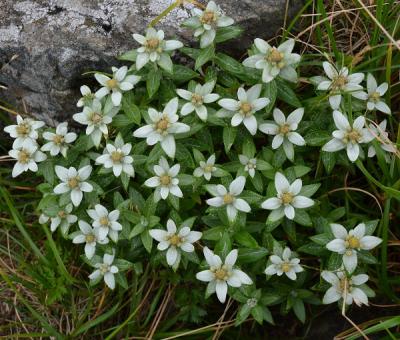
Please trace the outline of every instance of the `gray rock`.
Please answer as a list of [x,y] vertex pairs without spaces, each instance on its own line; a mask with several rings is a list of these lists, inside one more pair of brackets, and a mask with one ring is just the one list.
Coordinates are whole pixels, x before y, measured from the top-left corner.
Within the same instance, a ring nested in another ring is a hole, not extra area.
[[[136,46],[131,33],[142,33],[150,21],[171,4],[173,0],[7,0],[0,0],[0,84],[8,88],[4,90],[0,85],[0,97],[19,110],[24,102],[32,114],[50,124],[70,118],[77,110],[75,103],[80,96],[79,85],[92,82],[92,78],[81,74],[94,70],[109,70],[110,65],[117,64],[115,56],[131,49]],[[217,2],[229,16],[233,17],[237,23],[246,29],[246,33],[235,47],[243,52],[256,36],[268,38],[276,34],[282,26],[287,0],[217,0]],[[166,32],[167,37],[176,37],[190,43],[191,32],[180,27],[180,23],[189,16],[190,4],[183,8],[176,8],[157,25]],[[300,10],[303,0],[289,0],[289,16]]]

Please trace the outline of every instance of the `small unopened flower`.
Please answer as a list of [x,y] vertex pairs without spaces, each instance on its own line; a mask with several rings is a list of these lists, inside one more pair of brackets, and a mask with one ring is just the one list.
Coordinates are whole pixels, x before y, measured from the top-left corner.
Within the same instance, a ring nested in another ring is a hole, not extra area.
[[257,159],[255,158],[250,158],[244,155],[238,155],[240,163],[245,166],[244,167],[245,172],[248,172],[251,177],[254,178],[257,165]]
[[374,248],[382,242],[382,239],[374,236],[365,235],[366,230],[364,223],[360,223],[353,229],[348,232],[341,224],[331,224],[331,230],[335,237],[335,239],[329,242],[326,246],[330,251],[339,253],[339,254],[343,255],[343,265],[349,273],[353,272],[357,266],[357,253],[361,250],[370,250]]
[[329,304],[338,301],[342,298],[346,305],[350,305],[354,302],[359,306],[363,305],[368,305],[368,298],[366,294],[363,289],[363,285],[368,281],[369,277],[365,274],[354,275],[347,278],[345,271],[332,272],[328,271],[324,271],[320,274],[324,280],[332,285],[326,292],[323,298],[323,304]]
[[214,196],[217,196],[209,199],[205,202],[209,205],[215,207],[226,207],[227,214],[230,221],[234,221],[237,215],[237,211],[241,211],[247,213],[251,211],[249,204],[245,200],[238,197],[242,192],[244,188],[247,179],[243,176],[239,176],[234,180],[231,183],[228,190],[221,184],[214,186],[215,189]]
[[275,108],[273,112],[275,123],[265,123],[261,124],[259,128],[263,133],[275,136],[272,142],[272,148],[276,149],[283,145],[284,152],[289,160],[294,160],[294,149],[293,145],[301,146],[305,145],[305,141],[299,133],[295,132],[304,114],[304,108],[300,108],[295,110],[286,118],[282,111],[277,108]]
[[86,257],[90,259],[94,256],[96,248],[97,243],[102,244],[106,244],[109,242],[108,238],[100,239],[96,233],[94,228],[91,227],[87,222],[80,220],[78,223],[80,230],[73,239],[72,241],[74,244],[78,244],[85,243],[85,247],[84,249]]
[[277,196],[266,200],[260,206],[264,209],[272,210],[272,211],[269,217],[272,221],[276,221],[284,216],[291,220],[295,218],[295,209],[301,209],[310,207],[315,204],[313,200],[305,196],[299,195],[302,188],[302,179],[296,179],[291,185],[285,176],[282,173],[278,172],[275,175],[275,187],[277,192]]
[[328,78],[322,78],[317,87],[317,90],[329,91],[329,101],[332,109],[337,110],[341,103],[342,98],[342,94],[348,93],[355,97],[363,88],[360,84],[364,78],[364,73],[359,73],[349,74],[349,71],[347,67],[342,67],[339,71],[335,66],[328,62],[323,62],[323,67],[326,74]]
[[148,231],[151,237],[159,242],[157,249],[161,251],[167,250],[166,255],[167,262],[169,266],[173,266],[179,264],[181,255],[179,251],[189,252],[189,253],[194,251],[194,247],[192,243],[198,241],[201,237],[203,233],[196,231],[191,231],[189,227],[184,226],[178,231],[175,223],[172,219],[168,219],[167,224],[167,231],[160,229],[152,229]]
[[378,86],[376,80],[372,74],[368,73],[367,78],[367,93],[363,91],[357,92],[354,95],[354,97],[367,101],[367,107],[368,111],[377,110],[387,114],[391,114],[391,110],[389,106],[381,99],[388,90],[388,83],[385,82]]
[[164,31],[161,30],[157,31],[153,28],[149,27],[146,32],[146,36],[138,34],[133,34],[133,38],[143,46],[137,49],[138,54],[136,58],[136,69],[139,70],[146,65],[149,61],[157,64],[164,69],[172,73],[173,65],[170,57],[171,56],[167,53],[180,48],[184,46],[180,41],[174,40],[164,40]]
[[96,263],[93,267],[97,268],[93,273],[89,275],[89,279],[92,280],[96,280],[101,277],[104,277],[104,280],[106,284],[110,289],[114,289],[115,287],[115,281],[114,274],[118,273],[118,271],[119,271],[117,266],[113,265],[114,259],[114,254],[104,254],[102,263]]
[[360,153],[360,144],[367,143],[371,141],[374,137],[365,126],[365,117],[360,116],[354,120],[353,126],[351,126],[347,118],[340,112],[335,110],[333,113],[333,117],[335,124],[338,129],[332,133],[333,139],[331,140],[322,147],[322,151],[335,152],[346,148],[348,158],[351,162],[355,162],[358,158]]
[[213,154],[205,161],[200,161],[199,165],[201,165],[195,169],[193,175],[196,177],[202,177],[202,176],[208,181],[211,179],[212,175],[217,169],[215,166],[215,154]]
[[95,94],[96,98],[100,99],[111,93],[112,102],[114,106],[120,106],[122,98],[122,93],[130,90],[140,81],[141,77],[134,75],[127,75],[128,71],[127,65],[120,68],[112,67],[113,76],[111,78],[103,74],[97,73],[95,75],[96,80],[103,86]]
[[265,275],[276,275],[280,276],[284,273],[290,280],[296,280],[297,276],[296,273],[302,272],[304,270],[299,263],[300,263],[300,259],[296,258],[297,257],[292,257],[292,252],[287,246],[283,251],[282,256],[274,255],[276,254],[270,256],[270,260],[272,264],[267,267],[265,271]]
[[87,125],[86,134],[91,136],[93,142],[96,146],[100,145],[102,134],[108,136],[108,130],[107,125],[111,123],[113,118],[118,112],[118,108],[111,105],[105,105],[103,108],[99,99],[94,99],[90,106],[85,106],[82,112],[73,115],[73,119],[79,123],[83,125]]
[[[388,136],[388,132],[386,130],[387,122],[385,118],[379,125],[371,124],[369,126],[372,135],[377,139],[380,144],[380,147],[385,151],[389,153],[396,153],[397,151],[397,146],[391,141],[390,140]],[[373,158],[376,154],[375,145],[370,145],[368,149],[368,157]],[[390,157],[385,157],[388,162],[390,161]],[[387,154],[384,156],[388,156]]]
[[95,230],[97,236],[100,240],[104,240],[107,236],[115,242],[119,241],[118,240],[118,232],[122,230],[122,225],[118,221],[120,213],[117,209],[110,212],[103,206],[100,204],[95,204],[95,209],[91,209],[87,210],[88,215],[94,220],[92,224]]
[[68,204],[63,208],[62,208],[57,212],[57,216],[53,217],[51,217],[51,222],[50,229],[53,233],[58,227],[60,227],[63,234],[66,235],[71,224],[75,223],[78,219],[76,215],[71,214],[73,208],[72,204]]
[[75,141],[77,137],[76,133],[72,132],[68,132],[68,123],[64,122],[59,124],[56,128],[56,132],[54,133],[45,131],[43,134],[43,138],[49,141],[48,143],[44,144],[41,148],[42,151],[49,151],[51,156],[55,156],[61,153],[65,158],[67,153],[68,148],[68,144],[69,144]]
[[198,116],[201,120],[206,121],[208,114],[207,107],[203,104],[208,104],[214,102],[219,99],[219,95],[212,92],[216,82],[212,81],[201,85],[197,83],[193,93],[187,90],[181,89],[177,89],[177,94],[182,98],[189,101],[183,105],[181,109],[181,115],[185,116],[195,111]]
[[90,105],[95,98],[95,95],[87,85],[84,85],[80,87],[80,91],[82,95],[82,97],[78,100],[77,105],[77,107],[90,106]]
[[156,176],[150,178],[145,181],[144,184],[145,185],[152,188],[156,188],[154,194],[154,199],[157,203],[161,199],[166,199],[170,193],[177,197],[183,197],[183,194],[181,190],[178,185],[179,183],[179,179],[175,177],[177,176],[180,170],[180,164],[176,164],[170,167],[167,161],[164,157],[160,157],[159,164],[154,166],[153,169]]
[[13,168],[12,173],[12,177],[16,177],[22,173],[29,170],[35,173],[38,169],[37,162],[43,162],[47,157],[43,152],[39,151],[36,143],[26,138],[22,144],[17,143],[19,146],[9,151],[9,155],[13,158],[17,160]]
[[55,171],[62,183],[58,184],[54,189],[54,194],[61,194],[65,193],[70,192],[71,200],[74,206],[78,206],[82,200],[83,196],[83,192],[90,192],[93,190],[93,186],[85,180],[89,178],[93,168],[89,165],[83,167],[78,170],[76,170],[73,166],[68,169],[64,167],[56,165],[55,167]]
[[249,57],[242,62],[244,66],[263,70],[262,77],[262,81],[266,83],[270,82],[279,75],[282,78],[292,82],[297,82],[297,73],[294,67],[300,62],[300,55],[292,52],[295,43],[293,39],[289,39],[277,47],[272,47],[265,41],[257,37],[254,41],[255,46],[259,52],[259,53]]
[[134,176],[134,169],[132,165],[133,159],[129,154],[131,150],[132,146],[130,143],[118,146],[115,146],[111,144],[107,144],[101,156],[97,157],[96,162],[98,164],[102,164],[107,169],[112,168],[113,172],[116,177],[120,176],[122,172],[123,172],[132,177]]
[[9,133],[12,138],[16,138],[13,144],[14,149],[20,148],[25,141],[27,141],[33,144],[36,144],[36,140],[38,137],[38,133],[36,130],[44,126],[46,124],[41,121],[36,121],[30,118],[23,118],[19,115],[17,115],[17,125],[12,125],[6,126],[4,129],[5,132]]
[[204,48],[212,44],[215,39],[217,27],[226,27],[231,25],[235,22],[233,19],[224,15],[221,10],[219,6],[218,7],[214,1],[209,1],[204,11],[203,11],[195,7],[192,11],[193,16],[184,22],[185,26],[195,29],[194,36],[196,37],[200,37],[200,47]]
[[219,256],[214,254],[208,247],[204,247],[203,252],[210,269],[202,271],[196,274],[196,278],[201,281],[208,282],[207,291],[211,293],[216,292],[218,299],[221,303],[225,303],[228,287],[229,286],[237,288],[243,285],[250,285],[253,283],[250,277],[242,271],[234,267],[239,252],[235,249],[233,250],[226,256],[224,264]]
[[267,106],[270,101],[268,98],[260,98],[262,87],[261,83],[252,87],[246,92],[241,86],[237,92],[238,100],[230,99],[227,98],[219,100],[218,104],[224,109],[217,112],[217,115],[221,117],[232,116],[231,121],[231,125],[235,127],[243,123],[249,132],[253,135],[255,135],[257,131],[257,120],[254,114]]
[[179,117],[176,113],[178,108],[178,99],[177,97],[170,100],[164,108],[163,112],[159,112],[151,107],[148,111],[151,124],[146,125],[135,130],[133,134],[135,137],[142,138],[146,138],[147,145],[154,145],[159,142],[160,142],[162,148],[169,157],[174,158],[176,149],[174,134],[189,132],[190,128],[188,125],[178,122]]

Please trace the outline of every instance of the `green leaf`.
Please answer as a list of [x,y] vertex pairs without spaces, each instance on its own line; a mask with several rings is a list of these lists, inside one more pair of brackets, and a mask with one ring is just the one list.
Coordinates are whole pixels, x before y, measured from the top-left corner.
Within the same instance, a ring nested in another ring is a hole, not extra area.
[[231,126],[228,126],[223,128],[223,141],[225,149],[225,151],[227,154],[230,150],[236,138],[237,134],[237,129]]
[[336,253],[331,253],[327,265],[327,270],[331,270],[331,271],[339,269],[342,265],[342,259],[343,255]]
[[309,215],[305,210],[301,209],[296,209],[295,214],[294,221],[299,224],[305,226],[309,227],[313,224],[311,219]]
[[128,94],[124,94],[122,102],[122,109],[124,112],[127,118],[129,119],[130,123],[133,123],[137,125],[140,125],[141,119],[141,113],[139,108],[135,105],[133,92],[128,92]]
[[145,225],[141,224],[136,224],[138,225],[135,225],[133,229],[131,231],[129,235],[129,239],[130,239],[142,233],[145,229],[146,228]]
[[262,324],[264,317],[264,315],[262,307],[258,305],[257,305],[251,310],[251,314],[254,318],[259,324]]
[[252,236],[251,234],[245,231],[241,231],[237,233],[234,236],[236,242],[241,245],[248,248],[258,248],[259,246],[257,242]]
[[191,69],[185,66],[174,64],[173,69],[173,73],[171,77],[175,82],[180,83],[184,83],[189,81],[190,80],[199,76],[199,74]]
[[153,95],[157,92],[159,88],[162,75],[161,71],[157,68],[152,68],[148,74],[147,76],[146,85],[147,90],[149,98],[153,97]]
[[277,89],[277,85],[274,79],[268,83],[264,84],[263,85],[263,89],[262,96],[267,98],[270,99],[270,103],[268,104],[264,110],[269,113],[270,112],[271,112],[275,104],[277,96],[278,91]]
[[243,70],[243,65],[235,59],[223,53],[217,53],[216,57],[215,58],[215,62],[220,68],[229,73],[238,74],[239,74],[243,73],[244,69]]
[[230,238],[229,233],[225,231],[220,239],[216,244],[214,250],[216,253],[221,255],[223,259],[224,258],[225,258],[230,251],[232,247],[231,239]]
[[246,303],[242,305],[237,314],[235,324],[236,326],[239,325],[245,321],[248,317],[249,316],[252,309],[250,306]]
[[325,233],[321,234],[318,234],[310,237],[311,240],[316,243],[320,245],[324,246],[333,239],[331,237],[329,234]]
[[54,185],[55,183],[55,178],[54,163],[52,159],[48,159],[38,164],[38,174],[42,174],[44,178],[49,184]]
[[209,61],[214,57],[215,49],[215,48],[213,44],[212,44],[207,47],[201,50],[199,54],[196,58],[195,66],[195,70],[196,70],[200,69],[203,65]]
[[286,103],[297,108],[303,107],[302,106],[302,104],[293,90],[285,81],[281,80],[278,78],[276,78],[278,93],[278,98],[285,102]]
[[136,50],[136,49],[124,53],[118,57],[118,59],[124,61],[128,61],[135,62],[137,57],[138,53]]
[[151,252],[153,240],[148,231],[148,229],[140,234],[142,243],[145,248],[149,254]]
[[217,29],[215,40],[216,43],[220,43],[228,40],[233,39],[239,36],[243,33],[243,29],[241,27],[232,25],[234,26],[222,27]]
[[202,239],[205,240],[210,240],[215,241],[220,240],[226,228],[221,226],[218,227],[214,227],[203,231]]
[[329,133],[323,130],[319,130],[317,131],[312,131],[306,134],[304,137],[305,140],[307,145],[312,146],[322,146],[327,142],[330,140],[331,136]]
[[304,185],[301,190],[299,194],[300,195],[307,196],[305,197],[310,197],[316,193],[321,185],[320,183],[315,183],[317,184]]
[[324,246],[313,243],[308,243],[304,245],[297,249],[297,251],[302,252],[313,255],[318,256],[324,255],[327,251],[326,247]]
[[252,263],[264,258],[268,254],[268,250],[266,248],[250,249],[244,248],[240,248],[239,251],[238,258],[241,263]]
[[306,316],[305,307],[303,301],[300,299],[295,299],[294,303],[293,304],[293,309],[295,314],[299,320],[303,323],[305,322]]
[[325,168],[326,172],[329,174],[331,173],[336,163],[336,157],[335,153],[331,152],[326,152],[322,151],[320,155],[321,155],[321,159]]

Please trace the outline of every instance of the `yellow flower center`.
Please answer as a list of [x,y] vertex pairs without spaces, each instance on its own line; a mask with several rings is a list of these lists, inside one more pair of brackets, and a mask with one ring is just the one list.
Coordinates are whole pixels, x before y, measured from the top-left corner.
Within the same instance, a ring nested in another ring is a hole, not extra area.
[[85,239],[86,243],[91,243],[95,241],[95,236],[93,234],[89,234],[85,236]]
[[166,186],[170,184],[171,182],[171,177],[167,175],[164,175],[160,177],[160,183],[164,186]]
[[284,58],[284,53],[280,52],[279,52],[277,48],[273,47],[269,53],[267,57],[267,61],[268,61],[271,63],[273,63],[280,68],[283,68],[284,64],[283,62]]
[[53,142],[58,145],[62,144],[64,141],[64,137],[60,135],[55,135],[53,138]]
[[247,165],[249,169],[255,169],[256,168],[256,164],[254,164],[250,162],[247,164]]
[[176,246],[182,243],[182,241],[181,237],[175,234],[173,235],[169,238],[169,240],[170,244],[174,246]]
[[217,14],[213,11],[205,11],[202,16],[200,20],[203,24],[205,24],[212,25],[217,19]]
[[113,78],[114,79],[110,79],[106,81],[106,86],[111,89],[113,89],[117,87],[118,83],[118,81],[117,80]]
[[100,218],[99,223],[103,226],[108,226],[109,222],[109,221],[108,217],[104,216]]
[[245,103],[241,103],[240,109],[243,114],[245,115],[249,115],[251,113],[252,109],[252,105],[250,103],[244,102]]
[[90,118],[93,123],[96,124],[100,123],[101,122],[103,118],[101,114],[96,112],[93,112]]
[[192,98],[191,100],[192,104],[197,105],[202,105],[203,103],[203,96],[202,96],[198,94],[194,93],[192,94]]
[[25,136],[29,134],[30,130],[30,128],[29,124],[22,122],[24,123],[18,124],[16,128],[17,134],[21,136]]
[[214,274],[216,279],[221,280],[227,280],[228,276],[228,272],[224,269],[222,268],[220,268],[216,270]]
[[342,90],[347,83],[348,81],[347,77],[346,77],[342,75],[339,75],[333,79],[332,85],[332,89],[335,90]]
[[108,272],[109,272],[109,265],[102,263],[104,264],[101,264],[99,269],[103,275]]
[[370,99],[371,99],[375,102],[379,101],[380,99],[380,94],[377,92],[372,92],[374,93],[370,94]]
[[78,186],[79,182],[79,178],[78,177],[74,177],[69,179],[68,180],[68,186],[72,189],[76,188]]
[[21,149],[18,154],[18,160],[20,163],[25,164],[29,162],[30,158],[30,153],[24,149]]
[[205,172],[212,172],[213,170],[213,166],[211,165],[206,165],[204,169]]
[[350,287],[350,283],[346,277],[342,277],[344,278],[340,279],[339,286],[341,291],[344,292],[344,291],[349,292]]
[[345,137],[345,141],[349,141],[353,143],[357,143],[361,137],[361,134],[356,130],[351,130],[349,133],[348,131]]
[[360,246],[360,242],[358,238],[354,236],[350,236],[347,240],[348,246],[353,249],[358,249]]
[[66,213],[66,212],[62,210],[63,211],[59,211],[58,214],[58,216],[61,218],[65,218],[67,214]]
[[223,198],[224,205],[225,204],[232,204],[234,199],[234,197],[230,194],[225,194]]
[[163,132],[168,129],[169,125],[169,121],[168,117],[162,117],[156,124],[156,130],[159,132]]
[[124,155],[123,154],[122,152],[118,151],[113,151],[110,156],[112,161],[115,163],[119,163],[122,159]]
[[285,135],[290,132],[290,128],[288,124],[283,124],[285,125],[281,125],[279,129],[279,131],[280,133]]
[[291,193],[287,192],[281,195],[281,200],[283,204],[290,204],[293,200],[293,195]]
[[291,269],[291,264],[287,262],[284,262],[281,266],[282,271],[286,273],[290,271]]
[[146,41],[146,47],[151,50],[156,50],[159,46],[160,42],[159,39],[155,38],[151,38]]

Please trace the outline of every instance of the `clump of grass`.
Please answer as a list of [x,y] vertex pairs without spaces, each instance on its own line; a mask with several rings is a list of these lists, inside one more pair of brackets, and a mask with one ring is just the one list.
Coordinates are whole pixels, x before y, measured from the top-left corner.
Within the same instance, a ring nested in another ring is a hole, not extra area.
[[[129,285],[128,290],[111,294],[109,290],[89,287],[87,283],[87,270],[78,259],[80,254],[60,237],[50,234],[48,230],[37,223],[34,211],[40,196],[35,189],[37,183],[9,180],[10,168],[5,157],[0,164],[0,222],[3,227],[0,235],[1,245],[0,274],[2,278],[0,312],[4,311],[0,325],[0,333],[10,338],[27,337],[55,337],[100,338],[111,339],[116,337],[157,338],[170,339],[182,337],[204,338],[213,337],[263,336],[266,331],[274,337],[307,336],[318,319],[319,311],[312,311],[310,324],[305,326],[293,320],[293,327],[288,330],[281,326],[265,326],[261,328],[250,318],[238,328],[234,328],[237,306],[231,299],[224,306],[205,311],[201,306],[193,305],[190,310],[178,310],[176,306],[180,299],[199,299],[190,295],[190,276],[183,284],[188,293],[175,296],[176,283],[154,271],[150,264],[137,268],[128,274]],[[300,15],[292,22],[288,23],[288,30],[282,32],[282,36],[292,36],[303,45],[303,51],[311,52],[309,64],[303,62],[303,67],[314,69],[316,56],[323,53],[332,59],[353,64],[354,70],[372,71],[391,86],[385,98],[394,110],[389,120],[390,137],[399,145],[400,133],[398,122],[400,84],[399,75],[400,55],[398,50],[400,6],[396,1],[377,1],[372,5],[359,1],[337,1],[332,2],[308,1]],[[376,306],[377,315],[356,323],[351,314],[345,316],[351,325],[349,330],[338,334],[338,338],[345,337],[351,339],[378,333],[394,339],[399,326],[398,305],[399,270],[396,266],[399,259],[399,203],[385,193],[385,188],[400,189],[400,180],[394,176],[400,168],[400,162],[398,158],[392,167],[382,163],[376,164],[370,161],[356,173],[345,174],[342,188],[328,191],[329,195],[344,203],[348,214],[350,204],[373,219],[380,219],[378,234],[384,241],[379,251],[380,264],[372,272],[372,280],[383,304]],[[5,105],[1,105],[2,117],[6,120],[6,113],[15,113]],[[9,145],[2,145],[2,154],[6,154]],[[302,83],[303,91],[310,91],[308,84]],[[339,178],[332,174],[332,180]]]

